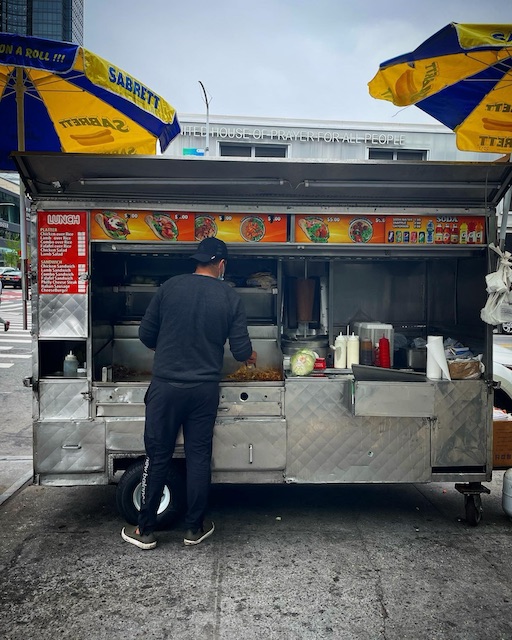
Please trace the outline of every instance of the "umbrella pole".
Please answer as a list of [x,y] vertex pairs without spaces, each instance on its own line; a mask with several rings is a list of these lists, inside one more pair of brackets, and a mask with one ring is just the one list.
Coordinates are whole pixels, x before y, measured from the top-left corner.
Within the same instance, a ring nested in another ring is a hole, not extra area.
[[[22,313],[23,329],[27,329],[27,254],[27,237],[26,214],[25,189],[22,181],[20,179],[20,194],[19,198],[20,208],[20,226],[21,262],[22,284],[22,299],[23,309]],[[23,69],[17,66],[16,73],[16,91],[18,151],[25,151],[24,107],[24,96]]]

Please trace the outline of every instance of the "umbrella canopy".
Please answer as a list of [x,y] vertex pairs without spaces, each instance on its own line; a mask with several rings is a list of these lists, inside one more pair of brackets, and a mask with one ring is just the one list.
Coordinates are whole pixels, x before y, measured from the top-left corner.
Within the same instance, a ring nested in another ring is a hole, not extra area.
[[48,151],[155,155],[158,141],[162,152],[181,131],[175,109],[147,86],[119,68],[76,44],[67,43],[0,32],[0,170],[15,170],[9,155],[13,150]]
[[398,106],[415,105],[451,129],[456,133],[457,146],[460,150],[499,153],[512,153],[512,24],[482,25],[451,23],[429,38],[414,51],[382,63],[378,72],[368,85],[370,94],[375,98],[389,101]]

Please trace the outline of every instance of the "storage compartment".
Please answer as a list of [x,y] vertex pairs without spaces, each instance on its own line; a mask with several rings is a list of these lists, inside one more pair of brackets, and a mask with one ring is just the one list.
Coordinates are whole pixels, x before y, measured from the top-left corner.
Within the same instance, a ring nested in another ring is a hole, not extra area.
[[214,429],[212,464],[212,470],[216,471],[229,470],[250,470],[255,471],[284,469],[286,462],[286,421],[282,419],[261,420],[255,419],[238,420],[218,419]]
[[103,422],[84,421],[62,422],[37,422],[34,427],[35,448],[34,465],[36,473],[68,473],[99,472],[105,469],[105,426]]
[[405,383],[367,382],[359,381],[355,383],[354,398],[354,416],[361,416],[419,417],[434,417],[434,407],[435,389],[433,383]]

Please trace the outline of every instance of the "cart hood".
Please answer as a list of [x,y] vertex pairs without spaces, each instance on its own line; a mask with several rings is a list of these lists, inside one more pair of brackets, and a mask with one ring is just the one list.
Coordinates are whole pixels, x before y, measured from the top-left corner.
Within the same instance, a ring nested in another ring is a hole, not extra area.
[[233,202],[258,205],[269,204],[295,207],[302,206],[337,206],[450,207],[495,209],[512,182],[512,164],[500,162],[404,162],[392,161],[332,162],[291,160],[217,159],[175,159],[164,156],[155,157],[15,152],[13,158],[29,196],[36,201],[96,201],[121,203],[136,200],[151,203],[163,202],[207,204]]

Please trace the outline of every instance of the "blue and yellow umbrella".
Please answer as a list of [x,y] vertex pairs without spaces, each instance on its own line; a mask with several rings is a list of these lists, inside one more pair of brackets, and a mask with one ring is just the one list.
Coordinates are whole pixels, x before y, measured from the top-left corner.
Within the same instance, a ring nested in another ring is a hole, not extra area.
[[457,147],[461,150],[508,154],[512,152],[512,24],[465,24],[451,23],[429,38],[414,51],[382,63],[376,75],[368,84],[370,93],[374,98],[387,100],[398,106],[415,105],[451,129],[456,133]]
[[175,109],[160,96],[134,77],[98,56],[75,44],[4,33],[0,34],[0,170],[14,170],[14,165],[8,155],[15,150],[155,155],[158,143],[162,152],[181,131]]

